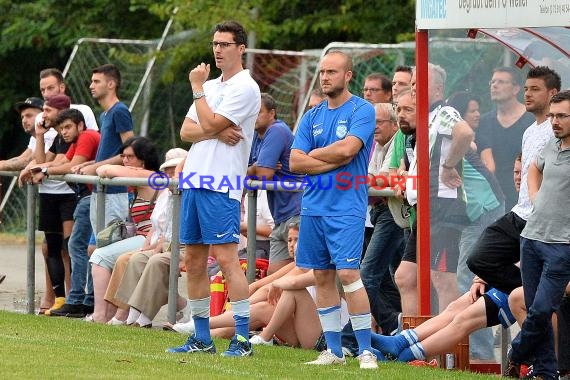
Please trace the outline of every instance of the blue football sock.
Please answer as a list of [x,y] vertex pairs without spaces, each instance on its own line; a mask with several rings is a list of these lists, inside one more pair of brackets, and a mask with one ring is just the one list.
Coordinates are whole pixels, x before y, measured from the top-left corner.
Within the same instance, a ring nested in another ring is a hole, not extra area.
[[417,336],[413,330],[404,330],[403,332],[394,336],[386,336],[378,334],[372,334],[372,346],[393,359],[397,358],[404,349],[417,342]]
[[362,354],[363,351],[366,350],[370,351],[371,347],[371,313],[364,313],[366,314],[350,315],[350,319],[352,324],[354,334],[358,343],[358,355]]
[[398,361],[407,362],[415,360],[426,360],[425,352],[422,345],[418,342],[418,343],[414,344],[409,347],[405,348],[400,354],[397,359]]
[[234,313],[233,317],[235,322],[235,331],[236,335],[240,335],[245,338],[249,340],[249,331],[250,309],[250,304],[249,299],[241,300],[240,301],[230,302]]
[[190,307],[192,312],[192,316],[195,326],[195,335],[197,339],[205,343],[208,343],[212,341],[210,333],[209,316],[210,318],[210,297],[199,299],[189,299]]
[[324,336],[329,350],[338,357],[343,357],[341,342],[341,334],[340,311],[340,305],[336,305],[328,308],[319,308],[317,309],[323,330]]
[[209,318],[202,318],[193,316],[193,320],[195,325],[195,335],[197,339],[205,343],[208,343],[212,341],[210,333]]

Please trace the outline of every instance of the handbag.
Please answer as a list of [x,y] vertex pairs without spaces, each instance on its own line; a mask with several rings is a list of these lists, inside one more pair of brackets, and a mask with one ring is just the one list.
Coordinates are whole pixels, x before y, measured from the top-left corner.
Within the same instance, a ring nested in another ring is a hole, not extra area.
[[108,224],[106,228],[97,233],[96,240],[96,247],[101,248],[116,242],[132,237],[136,235],[137,227],[135,223],[131,221],[127,221],[119,219],[114,219]]
[[[138,194],[136,191],[129,209],[129,215],[128,220],[114,219],[102,230],[97,233],[96,238],[96,247],[101,248],[119,241],[135,236],[137,231],[137,227],[136,223],[132,221],[131,212],[133,206]],[[158,191],[155,192],[144,215],[147,215],[155,202]]]

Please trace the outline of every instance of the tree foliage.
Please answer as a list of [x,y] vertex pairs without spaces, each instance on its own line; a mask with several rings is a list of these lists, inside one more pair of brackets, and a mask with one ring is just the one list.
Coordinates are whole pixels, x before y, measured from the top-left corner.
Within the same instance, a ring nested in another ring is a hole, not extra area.
[[159,4],[147,0],[138,0],[139,5],[146,4],[150,12],[164,18],[177,9],[175,18],[177,30],[196,30],[196,38],[178,47],[172,62],[174,66],[187,64],[189,60],[202,56],[208,52],[207,42],[211,37],[212,27],[222,20],[234,19],[243,24],[248,31],[255,31],[257,48],[290,50],[319,49],[334,41],[346,42],[395,43],[413,38],[415,15],[415,0],[385,0],[381,2],[371,2],[363,0],[339,0],[317,1],[295,0],[251,0],[247,1],[235,0],[196,0],[189,2],[182,0],[168,0]]
[[168,51],[169,57],[158,57],[168,61],[170,68],[162,77],[166,82],[180,80],[180,72],[186,72],[189,64],[209,55],[208,43],[213,25],[223,20],[233,19],[242,23],[248,31],[256,32],[256,48],[299,50],[321,48],[333,41],[347,41],[381,43],[394,43],[410,37],[414,27],[415,0],[386,0],[374,2],[358,0],[167,0],[160,2],[152,0],[37,0],[33,2],[17,0],[0,0],[0,94],[0,117],[4,124],[0,131],[0,159],[22,151],[27,137],[20,131],[18,116],[12,109],[14,103],[29,96],[39,96],[37,72],[46,67],[63,68],[76,40],[85,37],[147,39],[156,39],[160,37],[166,22],[176,9],[171,35],[192,30],[192,38],[184,40]]
[[52,67],[63,69],[75,42],[81,37],[126,38],[155,38],[160,35],[165,23],[159,17],[144,8],[133,6],[127,1],[99,0],[70,0],[64,1],[54,0],[22,1],[0,0],[0,90],[0,115],[3,125],[0,129],[0,158],[12,156],[23,149],[28,138],[21,131],[18,115],[12,108],[14,103],[30,96],[40,96],[38,82],[38,74],[41,69]]

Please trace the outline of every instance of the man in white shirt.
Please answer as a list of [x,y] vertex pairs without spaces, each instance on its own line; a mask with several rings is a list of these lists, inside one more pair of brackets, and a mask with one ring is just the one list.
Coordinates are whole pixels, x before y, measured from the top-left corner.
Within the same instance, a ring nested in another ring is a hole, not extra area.
[[185,259],[188,279],[188,294],[196,329],[184,345],[166,350],[177,353],[202,352],[215,353],[216,349],[210,335],[209,321],[210,313],[210,288],[206,269],[209,251],[217,261],[228,284],[230,298],[236,324],[236,334],[223,356],[250,356],[253,352],[248,340],[249,328],[249,305],[247,280],[239,264],[237,251],[240,229],[240,207],[243,179],[246,173],[256,120],[260,109],[261,97],[259,87],[242,64],[242,58],[246,48],[247,36],[243,27],[236,22],[229,21],[216,25],[212,43],[216,66],[223,73],[220,77],[207,81],[211,67],[203,63],[194,68],[189,75],[194,101],[185,119],[180,133],[182,141],[193,142],[180,177],[179,187],[183,190],[181,212],[180,241],[186,245]]

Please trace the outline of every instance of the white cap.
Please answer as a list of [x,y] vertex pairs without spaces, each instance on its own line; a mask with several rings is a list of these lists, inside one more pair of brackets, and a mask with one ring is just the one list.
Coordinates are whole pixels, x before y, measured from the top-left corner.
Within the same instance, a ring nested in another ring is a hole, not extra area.
[[160,167],[161,172],[165,168],[176,166],[182,161],[185,159],[188,152],[185,150],[181,148],[174,148],[169,150],[168,150],[165,156],[165,161]]

